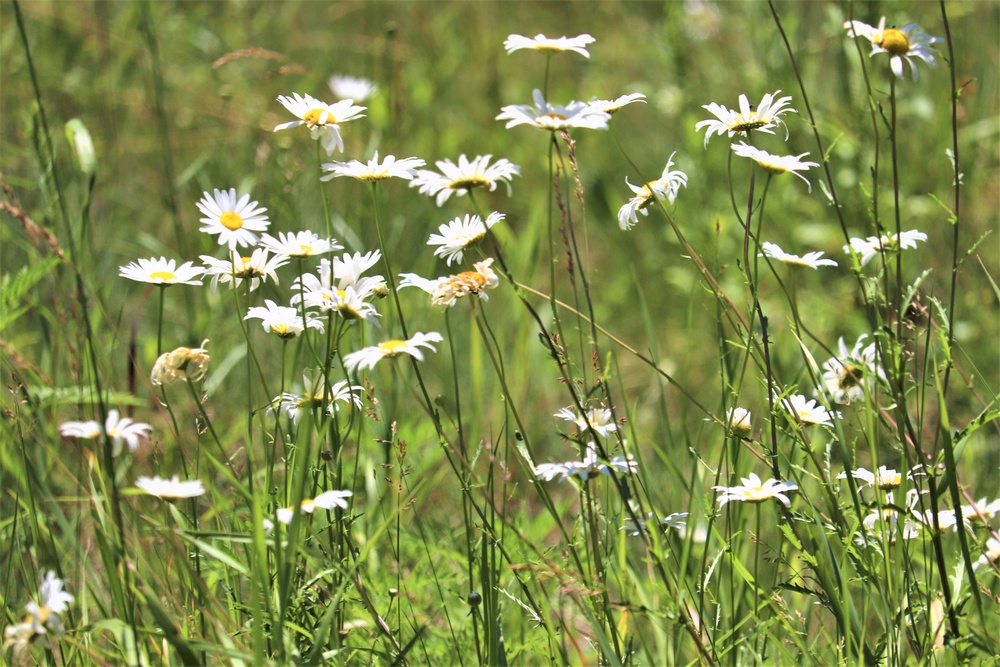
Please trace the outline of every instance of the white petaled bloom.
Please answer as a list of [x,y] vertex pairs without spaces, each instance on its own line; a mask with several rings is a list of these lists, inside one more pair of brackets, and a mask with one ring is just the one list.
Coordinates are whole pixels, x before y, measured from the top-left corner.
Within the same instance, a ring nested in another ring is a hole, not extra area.
[[205,489],[201,480],[180,481],[179,476],[175,475],[168,480],[157,477],[152,478],[140,476],[136,482],[135,486],[149,494],[164,499],[176,499],[197,497],[205,494]]
[[737,501],[755,503],[760,503],[773,498],[787,507],[790,507],[790,500],[784,493],[798,490],[798,486],[793,482],[770,479],[763,483],[756,474],[750,473],[749,477],[741,479],[742,485],[732,487],[718,486],[712,488],[720,493],[717,500],[720,509],[731,501]]
[[[329,510],[338,507],[347,510],[348,504],[346,499],[352,496],[354,492],[343,490],[325,492],[312,499],[303,499],[300,504],[300,508],[303,513],[312,514],[316,508],[325,509]],[[276,519],[283,524],[289,524],[293,520],[295,509],[294,505],[289,507],[279,508],[276,511]]]
[[832,419],[841,418],[839,413],[827,410],[827,408],[815,400],[808,400],[804,395],[792,395],[782,399],[782,404],[800,424],[813,424],[833,427]]
[[417,287],[430,294],[432,306],[453,306],[458,299],[470,294],[475,294],[485,301],[488,300],[487,289],[495,288],[499,283],[499,278],[490,267],[493,261],[492,257],[479,262],[475,263],[472,270],[434,280],[426,279],[412,273],[400,274],[401,280],[396,290],[406,287]]
[[617,424],[612,418],[612,413],[610,409],[593,407],[589,409],[584,416],[578,416],[573,407],[567,407],[560,410],[552,416],[574,423],[582,434],[591,430],[604,437],[609,437],[611,433],[617,430]]
[[1000,562],[1000,540],[993,537],[989,537],[985,545],[985,549],[983,554],[974,565],[974,569],[991,564],[996,568]]
[[663,530],[671,528],[680,531],[686,527],[686,521],[689,514],[687,512],[677,513],[673,513],[657,520],[654,513],[650,512],[643,518],[638,518],[638,524],[635,523],[631,517],[627,517],[625,524],[619,529],[627,531],[632,536],[638,536],[647,532],[649,523],[654,522]]
[[325,384],[321,372],[317,371],[314,376],[304,375],[303,382],[304,390],[299,394],[285,393],[272,399],[272,409],[276,406],[280,410],[285,413],[297,424],[302,416],[303,412],[314,409],[326,411],[331,416],[340,410],[341,404],[354,404],[358,409],[362,407],[361,393],[365,390],[363,386],[352,385],[346,380],[342,380],[332,384],[328,390],[324,391]]
[[430,170],[418,170],[409,187],[419,188],[419,193],[434,197],[438,206],[442,206],[453,193],[460,196],[477,187],[488,188],[491,192],[496,190],[498,182],[505,182],[509,196],[511,192],[510,181],[514,175],[519,175],[520,171],[518,166],[502,158],[490,165],[491,154],[477,156],[470,161],[463,153],[456,164],[447,159],[435,162],[441,173]]
[[312,140],[319,140],[327,155],[332,155],[335,149],[343,153],[344,145],[339,126],[341,123],[363,117],[362,111],[366,110],[366,107],[354,105],[354,99],[346,99],[329,105],[309,95],[294,93],[292,97],[278,96],[276,100],[300,120],[280,124],[273,128],[275,132],[303,125],[309,127]]
[[882,16],[877,28],[859,21],[847,21],[844,25],[849,37],[854,38],[860,36],[869,40],[872,45],[871,56],[881,53],[888,53],[890,57],[890,68],[897,78],[903,78],[904,74],[903,60],[910,66],[914,82],[918,80],[918,71],[914,59],[917,58],[924,61],[929,67],[935,67],[937,51],[933,44],[943,42],[942,38],[933,37],[921,31],[917,24],[909,24],[899,29],[893,25],[885,27],[886,18]]
[[205,339],[198,348],[179,347],[169,352],[161,354],[155,363],[151,373],[151,383],[155,385],[171,384],[177,381],[193,382],[200,381],[206,374],[210,358],[206,348],[209,340]]
[[203,224],[199,231],[219,236],[218,241],[219,245],[228,245],[232,251],[238,246],[244,247],[253,246],[258,241],[255,232],[264,232],[270,223],[265,213],[267,208],[257,208],[259,202],[251,201],[247,193],[237,199],[236,189],[232,188],[227,191],[213,190],[213,194],[204,191],[202,199],[197,202],[197,206],[204,216],[200,219]]
[[759,131],[773,134],[772,128],[783,123],[781,116],[786,113],[797,111],[786,106],[793,99],[789,96],[778,98],[779,90],[774,93],[765,94],[762,98],[760,104],[755,107],[750,105],[745,95],[739,96],[739,110],[731,110],[721,105],[714,103],[702,106],[717,118],[703,121],[696,124],[696,131],[706,129],[705,146],[713,134],[733,136],[739,132],[747,134],[752,131]]
[[121,445],[124,441],[128,446],[130,451],[135,451],[143,439],[147,439],[153,428],[150,424],[137,422],[127,417],[121,417],[117,410],[113,409],[107,413],[104,431],[102,431],[99,423],[95,421],[76,422],[72,421],[61,424],[59,428],[60,434],[66,437],[72,437],[84,439],[96,439],[104,433],[112,440],[113,448],[113,454],[117,455],[121,450]]
[[265,307],[250,307],[244,320],[255,318],[261,319],[261,323],[265,331],[269,331],[286,340],[297,337],[307,327],[324,331],[324,323],[310,312],[306,312],[304,322],[301,311],[292,307],[279,306],[270,300],[265,300]]
[[510,34],[503,44],[508,55],[518,50],[529,49],[551,54],[568,51],[572,51],[589,58],[590,54],[585,47],[597,40],[589,34],[583,34],[573,37],[549,38],[542,34],[538,34],[534,37],[527,37],[516,34]]
[[613,115],[626,106],[635,102],[641,102],[645,103],[646,95],[642,93],[634,93],[621,96],[613,100],[602,100],[595,97],[588,102],[588,105],[610,115]]
[[495,120],[507,120],[506,127],[510,128],[518,125],[527,124],[544,130],[553,131],[567,130],[573,128],[607,129],[610,115],[583,102],[573,101],[566,105],[552,105],[545,100],[540,90],[536,89],[532,93],[535,105],[509,105],[502,108]]
[[760,256],[765,256],[791,265],[800,266],[817,269],[821,266],[838,266],[837,262],[831,259],[821,259],[823,252],[819,251],[813,251],[806,253],[803,257],[793,254],[787,253],[774,243],[764,242],[762,245],[763,252]]
[[269,258],[269,250],[265,248],[255,248],[250,256],[242,256],[236,251],[232,252],[229,260],[221,260],[205,255],[199,256],[206,268],[206,275],[211,276],[210,288],[215,291],[219,283],[231,283],[231,289],[241,284],[243,280],[250,280],[250,287],[251,291],[256,289],[269,278],[277,284],[278,280],[275,270],[289,263],[289,256],[282,254],[275,254]]
[[[887,492],[885,502],[881,509],[877,508],[863,518],[862,525],[869,531],[873,531],[878,527],[886,531],[887,536],[892,543],[896,541],[899,519],[901,515],[900,508],[894,505],[893,492]],[[907,518],[903,520],[902,539],[912,539],[918,535],[920,526]],[[910,513],[918,500],[916,489],[911,489],[907,494],[907,498],[904,517]],[[860,538],[858,543],[878,545],[878,538],[874,533]]]
[[323,254],[334,251],[344,249],[335,240],[323,238],[314,232],[305,230],[293,233],[279,233],[278,239],[264,233],[259,245],[273,253],[300,258]]
[[323,163],[321,167],[325,173],[321,178],[324,182],[333,178],[345,176],[364,182],[384,180],[394,177],[410,180],[416,175],[417,169],[425,164],[425,160],[414,157],[398,160],[392,155],[387,155],[380,164],[377,150],[372,159],[365,164],[359,161]]
[[[856,479],[863,480],[867,485],[884,490],[891,490],[897,488],[901,485],[902,479],[901,473],[893,469],[890,469],[885,466],[881,466],[874,472],[870,471],[864,468],[859,468],[850,472],[850,476]],[[849,473],[845,471],[838,475],[837,479],[846,479]]]
[[24,622],[6,627],[4,647],[13,645],[16,650],[21,650],[31,641],[40,636],[50,633],[57,635],[63,632],[61,616],[75,599],[73,595],[63,590],[64,582],[56,577],[54,572],[48,571],[40,584],[37,599],[29,602],[25,606],[26,615]]
[[120,268],[119,276],[132,280],[166,286],[177,284],[198,285],[202,284],[201,276],[205,273],[202,267],[196,267],[189,261],[177,267],[177,260],[162,257],[158,259],[153,258],[147,259],[141,258]]
[[463,217],[458,217],[447,223],[440,225],[438,229],[439,233],[430,235],[427,245],[435,246],[434,255],[445,258],[449,266],[454,262],[461,262],[465,251],[474,246],[484,239],[489,229],[499,222],[505,219],[505,214],[493,212],[484,221],[480,216],[467,214]]
[[681,187],[687,185],[688,176],[680,170],[672,170],[674,153],[672,153],[659,179],[640,186],[631,185],[626,176],[626,182],[628,186],[635,194],[618,212],[619,225],[621,229],[628,230],[638,222],[638,212],[648,216],[648,208],[653,204],[654,200],[668,200],[670,204],[674,203]]
[[846,254],[858,254],[862,266],[867,265],[872,259],[883,251],[889,252],[898,250],[916,248],[918,241],[927,241],[927,234],[915,230],[908,230],[899,234],[885,235],[879,237],[873,236],[865,239],[859,238],[851,238],[850,243],[843,248]]
[[374,96],[378,90],[378,86],[373,82],[367,79],[354,77],[345,75],[333,75],[328,80],[328,85],[331,91],[334,95],[342,100],[352,100],[358,102],[363,102]]
[[381,275],[362,276],[363,272],[369,269],[381,260],[381,253],[377,250],[365,254],[357,253],[353,255],[345,253],[342,258],[334,258],[332,262],[321,259],[318,275],[305,274],[296,279],[292,286],[291,305],[297,305],[303,298],[307,307],[317,308],[324,312],[334,310],[346,320],[352,321],[362,319],[379,328],[379,314],[368,300],[373,297],[375,290],[385,282]]
[[353,373],[357,370],[366,368],[373,369],[376,363],[382,359],[393,358],[406,354],[411,356],[419,361],[423,361],[423,353],[420,348],[427,348],[433,351],[437,351],[433,344],[443,341],[441,334],[434,332],[424,333],[418,332],[406,340],[395,339],[382,342],[376,346],[369,347],[349,354],[344,357],[344,365],[348,372]]
[[728,428],[731,435],[740,438],[748,438],[752,432],[752,415],[750,411],[741,407],[733,407],[728,410],[727,416]]
[[791,173],[806,182],[811,193],[811,184],[807,178],[798,172],[814,167],[819,166],[818,163],[801,161],[809,152],[795,156],[781,156],[775,155],[749,145],[742,141],[737,144],[732,144],[732,149],[737,155],[754,160],[759,165],[769,172],[774,174]]
[[590,443],[587,448],[587,452],[583,461],[572,461],[563,463],[541,464],[534,468],[534,473],[537,478],[549,481],[558,478],[562,481],[574,477],[578,477],[586,483],[591,477],[602,474],[613,478],[614,471],[624,474],[635,474],[637,470],[637,463],[631,455],[625,456],[617,456],[606,462],[599,461],[594,444]]
[[989,503],[984,496],[971,505],[962,506],[962,513],[964,518],[971,520],[990,520],[1000,513],[1000,498],[995,499]]
[[846,405],[864,398],[866,390],[872,392],[875,380],[886,381],[885,375],[876,363],[876,348],[874,343],[864,346],[867,335],[863,334],[858,338],[852,350],[848,351],[842,337],[838,342],[838,356],[823,363],[824,370],[822,378],[826,389],[833,401]]
[[936,530],[943,533],[949,530],[957,530],[958,515],[954,510],[948,509],[939,509],[937,513],[937,519],[935,520],[933,509],[928,509],[921,513],[915,513],[918,525],[929,530]]

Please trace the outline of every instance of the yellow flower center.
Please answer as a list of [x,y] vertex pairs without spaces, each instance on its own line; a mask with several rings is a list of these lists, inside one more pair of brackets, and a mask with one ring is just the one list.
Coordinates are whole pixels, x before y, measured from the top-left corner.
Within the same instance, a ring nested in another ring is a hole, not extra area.
[[150,274],[149,278],[154,280],[158,280],[166,282],[170,282],[176,280],[177,276],[173,273],[168,271],[157,271]]
[[490,185],[491,181],[481,176],[473,176],[471,177],[456,179],[449,183],[449,188],[453,190],[459,190],[461,189],[470,190],[475,187],[485,187]]
[[539,120],[545,119],[549,119],[557,123],[561,123],[567,121],[567,117],[560,114],[551,113],[540,116]]
[[845,364],[840,373],[839,382],[842,388],[851,388],[861,386],[864,370],[850,364]]
[[239,230],[243,225],[243,218],[237,213],[229,211],[224,213],[220,217],[218,222],[231,231]]
[[395,339],[381,342],[378,347],[383,353],[385,357],[394,357],[402,354],[407,346],[406,341]]
[[330,113],[325,109],[316,108],[308,111],[302,116],[302,120],[309,126],[313,126],[329,124],[336,124],[336,121]]
[[737,116],[729,129],[735,132],[748,132],[752,130],[761,128],[766,126],[768,122],[759,118],[755,112],[751,111],[749,117],[745,118],[741,116]]
[[888,28],[883,32],[880,46],[894,56],[899,56],[907,54],[910,49],[909,41],[905,33],[895,28]]
[[312,512],[314,505],[314,501],[311,499],[304,499],[301,504],[303,511],[308,512]]
[[770,173],[777,174],[786,173],[790,170],[786,167],[777,163],[762,159],[758,159],[757,161],[760,166]]
[[296,334],[293,330],[290,329],[288,325],[284,323],[279,323],[281,324],[272,325],[272,332],[279,336],[280,338],[287,339],[294,338]]
[[313,251],[312,246],[303,244],[300,244],[299,249],[299,254],[304,256],[311,255]]

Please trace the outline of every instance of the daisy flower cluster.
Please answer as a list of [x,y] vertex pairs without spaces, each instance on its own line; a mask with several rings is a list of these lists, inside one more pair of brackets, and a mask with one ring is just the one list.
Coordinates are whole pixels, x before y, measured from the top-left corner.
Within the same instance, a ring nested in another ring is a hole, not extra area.
[[58,635],[64,632],[61,616],[75,599],[73,595],[64,589],[65,583],[50,570],[41,581],[36,599],[25,604],[26,617],[22,623],[10,625],[4,631],[4,648],[11,646],[17,651],[23,650],[30,642],[47,635]]

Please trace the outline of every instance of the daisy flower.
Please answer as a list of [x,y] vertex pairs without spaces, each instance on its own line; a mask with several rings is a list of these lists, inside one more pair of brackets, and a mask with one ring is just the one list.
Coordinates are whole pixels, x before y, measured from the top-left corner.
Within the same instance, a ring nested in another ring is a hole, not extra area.
[[588,102],[588,105],[598,110],[608,114],[613,115],[626,106],[635,102],[645,102],[646,95],[642,93],[634,93],[621,96],[613,100],[602,100],[595,97]]
[[377,250],[365,254],[357,253],[353,255],[345,253],[342,258],[334,258],[332,263],[324,258],[320,262],[318,275],[308,273],[301,276],[293,283],[291,302],[293,306],[299,303],[304,297],[306,307],[315,307],[324,312],[334,310],[347,320],[363,319],[377,327],[379,314],[371,304],[367,302],[384,282],[382,275],[362,276],[363,272],[369,269],[381,260],[381,253]]
[[231,288],[241,284],[243,280],[250,280],[250,290],[254,290],[269,278],[277,284],[278,280],[275,270],[289,263],[289,256],[282,254],[277,254],[269,258],[269,251],[265,248],[255,248],[250,257],[240,256],[238,252],[233,251],[229,260],[221,260],[205,255],[200,256],[206,268],[206,275],[212,276],[210,287],[214,292],[219,283],[232,283]]
[[841,417],[839,413],[829,411],[815,400],[808,400],[802,395],[791,395],[781,400],[783,406],[791,413],[795,420],[802,424],[813,424],[833,427],[832,419]]
[[717,500],[720,509],[731,501],[737,501],[753,503],[760,503],[772,498],[779,501],[786,507],[790,507],[790,501],[784,493],[797,490],[797,486],[794,482],[786,481],[782,482],[776,479],[770,479],[763,483],[755,473],[750,473],[749,477],[741,478],[742,484],[734,487],[715,486],[712,488],[720,493]]
[[332,105],[327,104],[309,95],[302,96],[294,92],[292,97],[278,96],[276,100],[300,120],[280,124],[274,128],[275,132],[303,125],[310,129],[311,138],[319,141],[328,155],[332,155],[335,149],[343,153],[344,145],[340,132],[339,124],[362,117],[366,107],[354,105],[353,99],[345,99]]
[[286,340],[294,338],[300,334],[306,327],[317,329],[322,333],[325,329],[322,321],[309,312],[305,312],[305,322],[300,311],[292,307],[277,306],[272,300],[265,300],[265,307],[250,307],[244,320],[255,318],[261,319],[261,324],[265,331],[271,332]]
[[477,215],[471,215],[467,214],[463,217],[457,217],[448,223],[440,225],[438,229],[439,233],[430,235],[427,245],[435,246],[434,255],[445,258],[449,266],[454,262],[461,262],[465,250],[476,245],[485,237],[488,230],[497,223],[505,219],[505,214],[493,212],[484,221]]
[[524,105],[509,105],[502,108],[495,120],[507,120],[506,127],[509,128],[523,124],[531,125],[540,129],[551,131],[558,131],[573,128],[607,129],[610,115],[583,102],[573,101],[566,105],[551,105],[544,99],[540,90],[535,89],[532,94],[536,106]]
[[918,525],[925,528],[943,533],[949,530],[957,530],[958,516],[955,510],[947,509],[939,509],[937,513],[937,520],[935,521],[934,513],[933,509],[928,509],[921,513],[915,513]]
[[878,237],[873,236],[865,239],[859,238],[851,238],[849,244],[843,247],[844,252],[848,254],[854,253],[858,255],[862,266],[866,265],[877,255],[884,250],[889,251],[916,248],[918,241],[927,241],[927,234],[915,230],[903,231],[898,236],[895,234]]
[[322,238],[314,232],[306,230],[293,233],[280,233],[277,239],[268,234],[264,234],[260,242],[260,246],[275,254],[280,254],[300,258],[323,254],[334,251],[344,249],[335,240]]
[[344,357],[344,365],[349,373],[353,373],[357,370],[366,368],[372,369],[380,359],[397,357],[403,354],[407,354],[420,361],[424,360],[421,347],[436,351],[433,344],[443,341],[441,334],[434,332],[427,333],[417,332],[408,340],[400,340],[396,339],[385,341],[375,346],[369,347],[349,354]]
[[732,436],[740,438],[748,438],[752,432],[752,415],[750,411],[741,407],[731,407],[727,413],[727,420],[729,432]]
[[560,409],[560,410],[552,416],[574,423],[582,434],[591,430],[604,437],[609,437],[611,433],[617,430],[617,424],[612,418],[612,414],[610,409],[594,407],[588,410],[584,416],[578,416],[572,406]]
[[357,385],[349,385],[347,380],[338,381],[324,391],[325,384],[321,372],[317,371],[314,377],[303,375],[303,385],[305,389],[299,394],[285,393],[272,399],[272,405],[289,416],[297,425],[304,410],[318,409],[324,410],[331,415],[340,410],[340,402],[346,405],[353,403],[358,409],[362,407],[361,393],[365,388]]
[[378,90],[378,86],[373,82],[367,79],[354,77],[345,75],[333,75],[327,80],[328,86],[333,94],[342,100],[350,100],[359,102],[363,102],[374,96]]
[[40,584],[37,599],[29,602],[25,606],[26,616],[24,622],[7,627],[5,631],[5,646],[14,645],[19,649],[25,647],[27,643],[39,636],[49,633],[60,634],[64,631],[60,616],[75,599],[73,595],[63,590],[64,581],[57,578],[54,572],[48,571]]
[[[900,509],[904,509],[907,515],[915,506],[919,498],[916,489],[911,489],[906,496],[906,508],[899,508],[894,505],[893,491],[886,494],[885,505],[880,509],[876,508],[862,519],[862,524],[868,531],[872,531],[878,526],[884,526],[890,541],[895,542],[900,515]],[[904,522],[902,534],[903,539],[911,539],[919,535],[919,525],[906,518],[904,513]],[[878,540],[876,535],[871,534],[860,539],[861,544],[878,544]]]
[[198,497],[205,494],[205,489],[201,480],[180,481],[179,476],[175,475],[168,480],[157,477],[152,478],[140,476],[136,482],[135,486],[149,494],[164,499],[174,499]]
[[235,188],[231,188],[227,191],[213,190],[213,194],[204,191],[202,199],[197,202],[197,206],[204,216],[200,220],[203,224],[199,231],[219,236],[218,241],[219,245],[228,245],[231,251],[238,246],[244,247],[253,246],[257,241],[257,236],[254,232],[266,231],[270,223],[265,213],[267,208],[257,208],[258,202],[251,202],[249,196],[245,194],[238,199]]
[[980,567],[992,564],[996,567],[1000,562],[1000,541],[994,537],[989,537],[985,545],[985,549],[983,554],[974,565],[974,570]]
[[795,112],[795,109],[786,107],[792,98],[788,96],[775,99],[782,91],[778,90],[774,93],[765,94],[757,107],[750,106],[746,95],[739,96],[739,111],[731,110],[719,104],[713,103],[702,106],[717,118],[696,123],[696,131],[706,128],[705,147],[713,134],[733,136],[739,132],[746,134],[752,131],[760,131],[773,134],[772,128],[783,123],[780,116],[788,112]]
[[177,284],[202,285],[201,277],[205,269],[198,267],[194,267],[190,261],[178,266],[175,260],[162,257],[146,259],[141,258],[136,261],[120,267],[119,276],[140,282],[145,282],[165,286]]
[[850,472],[845,471],[839,474],[837,479],[846,479],[849,473],[851,477],[864,481],[867,485],[884,490],[890,490],[900,487],[902,480],[902,475],[894,469],[890,469],[885,466],[881,466],[874,472],[870,471],[864,468],[859,468]]
[[397,160],[393,155],[387,155],[383,162],[379,162],[378,150],[366,164],[359,161],[323,163],[321,167],[325,173],[320,180],[327,181],[337,177],[347,176],[363,182],[384,180],[394,177],[410,180],[416,175],[417,169],[425,164],[424,160],[414,157]]
[[819,251],[814,251],[806,253],[803,257],[783,251],[778,245],[765,241],[762,245],[763,252],[760,256],[765,256],[782,262],[787,264],[817,269],[821,266],[838,266],[837,262],[831,259],[821,259],[823,252]]
[[485,301],[489,299],[484,290],[494,288],[499,284],[499,278],[490,267],[493,261],[491,257],[475,264],[472,271],[468,271],[434,280],[425,279],[413,273],[400,274],[401,280],[396,290],[406,287],[417,287],[432,295],[432,306],[453,306],[458,299],[469,294],[475,294]]
[[[327,491],[312,499],[303,499],[300,504],[301,511],[308,514],[312,514],[316,508],[329,510],[338,507],[342,509],[348,509],[347,499],[353,495],[352,491],[340,490],[334,491]],[[278,521],[284,524],[290,524],[293,518],[295,510],[294,506],[276,509],[276,517]]]
[[531,38],[516,34],[510,34],[503,44],[508,55],[515,51],[525,49],[535,50],[549,54],[569,51],[573,51],[588,58],[591,56],[585,47],[597,40],[589,34],[584,34],[574,37],[546,38],[542,33]]
[[113,409],[108,412],[103,432],[98,421],[87,421],[83,422],[71,421],[61,424],[59,428],[60,434],[66,437],[72,437],[84,439],[95,439],[106,433],[108,437],[112,439],[114,456],[120,452],[122,442],[126,443],[131,451],[135,451],[142,440],[147,438],[153,429],[150,424],[135,422],[129,417],[120,417],[118,410]]
[[991,519],[1000,512],[1000,498],[994,500],[988,503],[984,496],[971,505],[962,506],[963,517],[972,520],[979,520],[981,517],[985,519]]
[[732,149],[737,155],[751,159],[770,173],[774,174],[791,173],[806,182],[811,193],[811,184],[808,179],[798,172],[814,167],[819,166],[818,163],[805,162],[800,159],[810,154],[808,152],[795,156],[778,156],[756,148],[741,141],[740,143],[732,145]]
[[842,337],[838,342],[838,356],[827,360],[823,365],[824,370],[822,378],[825,386],[833,401],[843,404],[849,404],[855,401],[864,399],[866,387],[870,392],[873,388],[873,383],[876,378],[886,381],[885,375],[876,363],[876,351],[874,342],[863,347],[867,334],[862,334],[849,352]]
[[933,37],[921,31],[917,24],[909,24],[898,30],[895,25],[885,28],[886,17],[882,16],[878,26],[874,27],[859,21],[847,21],[844,25],[849,37],[854,38],[860,36],[869,40],[872,45],[871,56],[881,53],[888,53],[890,58],[890,68],[897,78],[903,78],[904,74],[903,60],[910,66],[914,82],[918,80],[918,72],[914,59],[921,59],[930,67],[936,67],[935,55],[937,51],[933,44],[943,42],[942,38]]
[[154,385],[171,384],[177,381],[193,382],[200,381],[206,374],[210,358],[206,348],[209,340],[205,339],[198,348],[179,347],[172,351],[161,354],[155,363],[151,373],[151,383]]
[[434,197],[438,206],[442,206],[453,193],[460,196],[477,187],[488,188],[491,192],[496,190],[498,182],[505,181],[509,196],[511,192],[510,181],[514,175],[519,175],[520,171],[518,166],[502,158],[490,165],[491,154],[476,157],[470,161],[463,153],[456,164],[447,159],[435,162],[441,173],[430,170],[418,170],[409,187],[419,187],[419,193]]
[[638,525],[633,521],[631,517],[626,518],[626,523],[619,529],[627,531],[632,536],[638,536],[648,531],[648,523],[654,522],[663,530],[671,528],[680,531],[686,527],[686,521],[689,513],[685,512],[679,513],[673,513],[657,520],[653,512],[648,512],[645,518],[638,518]]
[[535,477],[549,482],[558,477],[562,481],[574,477],[579,477],[582,481],[587,481],[593,476],[601,474],[612,477],[614,471],[624,474],[635,474],[637,470],[637,463],[631,455],[625,456],[617,456],[606,463],[599,461],[595,448],[592,442],[587,448],[587,452],[583,461],[573,461],[562,463],[556,463],[540,464],[534,468]]
[[679,192],[679,188],[687,185],[687,175],[679,170],[670,170],[673,165],[672,160],[674,153],[672,153],[659,179],[639,187],[631,184],[626,176],[626,182],[628,186],[635,194],[618,212],[619,225],[621,229],[628,230],[638,222],[638,212],[648,216],[648,209],[656,199],[662,202],[665,198],[673,205]]

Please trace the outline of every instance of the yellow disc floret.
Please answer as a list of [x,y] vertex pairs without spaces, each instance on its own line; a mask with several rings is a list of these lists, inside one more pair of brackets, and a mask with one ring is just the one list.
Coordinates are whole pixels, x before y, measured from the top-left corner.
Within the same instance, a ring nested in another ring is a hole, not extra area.
[[895,28],[888,28],[883,32],[880,46],[894,56],[899,56],[907,54],[910,49],[910,45],[909,40],[906,34],[900,30]]
[[229,230],[234,231],[242,228],[244,220],[239,214],[231,211],[227,211],[220,216],[219,219],[220,224]]

